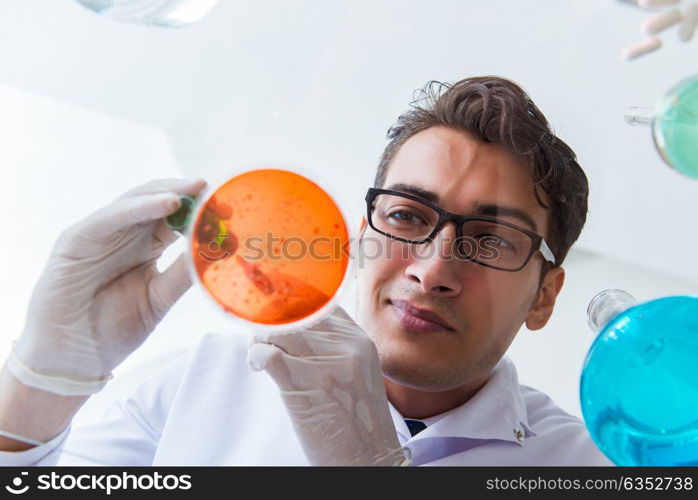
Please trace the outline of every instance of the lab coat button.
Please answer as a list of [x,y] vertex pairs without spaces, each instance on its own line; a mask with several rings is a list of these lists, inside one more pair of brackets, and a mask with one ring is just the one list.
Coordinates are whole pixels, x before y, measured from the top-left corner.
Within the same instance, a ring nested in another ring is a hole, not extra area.
[[410,460],[412,459],[412,452],[410,448],[408,447],[404,447],[403,450],[403,452],[406,458]]
[[520,427],[515,427],[514,430],[514,435],[518,442],[522,445],[523,445],[525,437],[525,435],[522,428]]

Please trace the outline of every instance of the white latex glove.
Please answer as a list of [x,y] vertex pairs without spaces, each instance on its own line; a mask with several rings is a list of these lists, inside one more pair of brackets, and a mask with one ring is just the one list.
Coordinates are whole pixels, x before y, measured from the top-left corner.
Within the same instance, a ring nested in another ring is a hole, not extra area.
[[291,333],[256,333],[252,339],[247,361],[254,371],[266,370],[277,384],[307,458],[312,465],[409,465],[400,445],[390,412],[376,348],[372,341],[341,307],[337,307],[329,316],[309,328]]
[[184,254],[160,274],[155,263],[166,247],[179,237],[164,224],[163,218],[175,212],[180,205],[179,194],[195,195],[206,185],[203,179],[161,179],[135,188],[89,216],[64,230],[55,244],[48,261],[32,293],[25,326],[8,360],[8,368],[14,376],[27,385],[62,395],[87,395],[99,391],[112,376],[110,372],[144,341],[174,303],[192,284]]
[[620,1],[638,6],[643,9],[650,10],[662,10],[645,19],[641,26],[641,30],[646,36],[645,40],[625,48],[622,52],[622,56],[627,59],[633,59],[662,48],[663,43],[658,35],[678,24],[678,38],[683,42],[688,42],[692,40],[698,27],[698,0],[620,0]]

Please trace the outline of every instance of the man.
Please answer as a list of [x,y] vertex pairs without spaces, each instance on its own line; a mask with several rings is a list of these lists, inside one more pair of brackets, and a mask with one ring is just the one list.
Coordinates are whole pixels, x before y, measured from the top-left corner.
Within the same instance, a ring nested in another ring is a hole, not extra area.
[[[176,209],[175,194],[196,194],[202,185],[196,182],[168,181],[139,187],[63,235],[33,295],[29,321],[0,379],[0,429],[49,443],[33,447],[7,438],[0,443],[5,464],[54,464],[62,446],[64,464],[74,450],[103,463],[142,465],[184,464],[543,465],[611,465],[591,440],[582,422],[559,409],[542,393],[518,384],[514,365],[503,355],[523,324],[533,331],[546,325],[564,281],[563,260],[585,224],[588,183],[570,148],[551,133],[547,121],[521,88],[501,77],[468,78],[450,86],[432,83],[392,129],[372,189],[366,194],[367,215],[361,222],[362,247],[375,247],[357,273],[357,323],[340,309],[309,329],[281,335],[256,334],[249,347],[231,335],[207,335],[193,351],[114,405],[103,421],[71,433],[69,421],[82,403],[109,379],[110,370],[140,344],[189,284],[181,261],[160,275],[153,268],[156,257],[173,238],[156,221]],[[68,274],[95,281],[50,302],[44,297]],[[25,421],[7,412],[11,406],[22,415],[44,414],[39,421]],[[80,317],[67,321],[73,310],[88,311],[97,324]],[[266,370],[272,378],[246,369],[244,354],[255,371]]]

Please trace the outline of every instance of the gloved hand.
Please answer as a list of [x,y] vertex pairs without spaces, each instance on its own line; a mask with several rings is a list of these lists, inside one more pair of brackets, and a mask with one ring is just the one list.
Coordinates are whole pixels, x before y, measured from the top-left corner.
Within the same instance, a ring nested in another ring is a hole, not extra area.
[[248,354],[248,362],[253,371],[266,370],[277,384],[307,458],[312,465],[410,465],[402,451],[390,412],[376,348],[372,341],[341,307],[336,307],[330,315],[309,328],[289,333],[258,333],[253,336]]
[[8,368],[14,376],[27,385],[62,395],[86,395],[99,391],[111,377],[111,371],[144,341],[174,303],[192,285],[184,254],[160,274],[155,263],[166,247],[177,239],[177,234],[167,228],[162,218],[176,211],[180,205],[179,194],[195,195],[206,185],[203,179],[161,179],[132,189],[111,203],[63,231],[54,246],[45,268],[33,291],[23,332],[13,344],[13,350],[8,361]]

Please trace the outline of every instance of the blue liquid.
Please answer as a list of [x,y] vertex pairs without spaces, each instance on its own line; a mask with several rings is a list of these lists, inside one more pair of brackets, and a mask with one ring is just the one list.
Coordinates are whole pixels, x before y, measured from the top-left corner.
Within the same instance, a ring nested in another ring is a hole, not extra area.
[[615,463],[622,466],[647,465],[698,465],[698,297],[681,296],[664,298],[635,306],[615,317],[600,333],[590,349],[582,372],[580,393],[584,419],[592,437],[600,449]]

